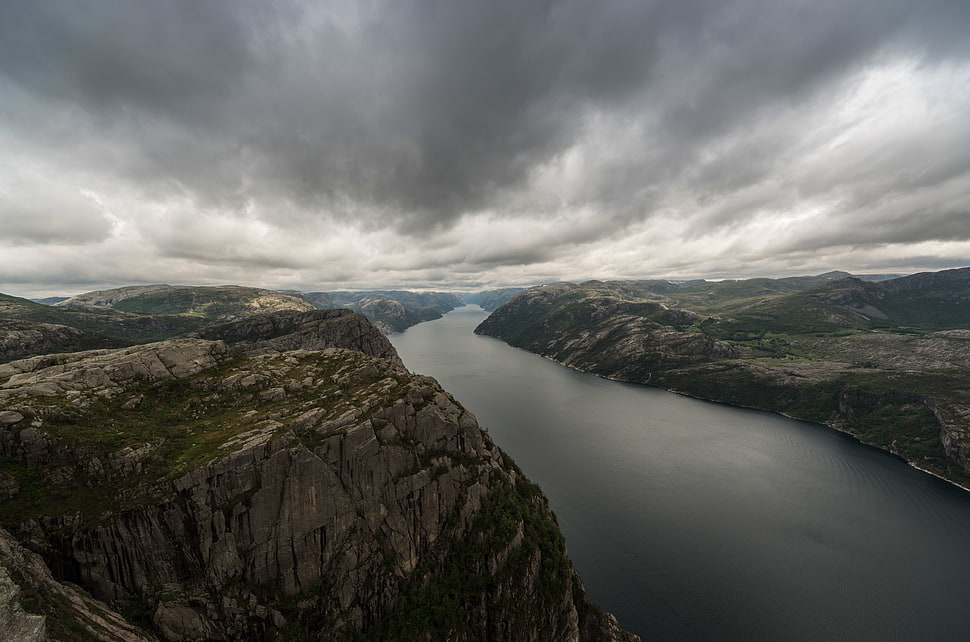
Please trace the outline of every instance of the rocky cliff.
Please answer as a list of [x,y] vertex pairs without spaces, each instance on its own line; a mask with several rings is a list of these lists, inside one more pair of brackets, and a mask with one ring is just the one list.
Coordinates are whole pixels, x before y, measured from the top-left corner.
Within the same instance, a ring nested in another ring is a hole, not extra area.
[[45,642],[49,640],[99,640],[107,642],[133,642],[158,640],[154,636],[129,623],[118,613],[106,604],[93,598],[81,588],[55,579],[42,558],[37,554],[24,548],[5,529],[0,529],[0,637],[8,642]]
[[[474,417],[429,378],[408,373],[382,335],[348,311],[284,314],[212,330],[215,338],[193,337],[121,349],[36,357],[0,365],[0,522],[25,546],[42,557],[60,586],[78,585],[111,606],[96,612],[109,619],[112,607],[145,632],[168,640],[239,639],[632,640],[590,602],[567,558],[561,534],[543,496],[479,428]],[[59,602],[21,600],[25,609],[53,621],[74,621]],[[39,621],[13,608],[9,612],[28,629]],[[76,639],[112,639],[82,631]],[[28,582],[11,574],[22,591]]]
[[[780,412],[798,418],[825,423],[896,454],[919,467],[966,486],[970,486],[970,394],[963,383],[970,368],[970,338],[957,311],[968,296],[967,270],[955,270],[933,277],[923,275],[878,283],[836,278],[814,289],[790,292],[827,277],[726,283],[712,288],[709,284],[665,285],[656,293],[651,282],[561,284],[539,287],[517,295],[485,320],[476,330],[579,369],[610,378],[653,385],[707,399]],[[932,317],[927,328],[869,329],[872,317],[884,325],[904,318],[908,324]],[[942,301],[940,317],[933,317],[932,306],[917,313],[911,302]],[[696,309],[686,310],[668,306],[675,299]],[[957,327],[938,331],[950,321]]]
[[531,289],[516,296],[489,316],[474,332],[489,335],[557,360],[566,365],[612,378],[635,381],[649,381],[654,372],[714,358],[737,356],[738,350],[730,344],[699,333],[681,330],[698,322],[701,318],[694,313],[670,308],[659,302],[618,292],[600,284],[558,284]]
[[234,322],[210,327],[194,335],[201,338],[223,341],[232,346],[234,351],[250,355],[263,354],[297,349],[308,350],[318,350],[331,347],[342,347],[359,351],[403,365],[393,347],[384,335],[362,315],[346,309],[331,309],[306,312],[289,311],[260,315]]

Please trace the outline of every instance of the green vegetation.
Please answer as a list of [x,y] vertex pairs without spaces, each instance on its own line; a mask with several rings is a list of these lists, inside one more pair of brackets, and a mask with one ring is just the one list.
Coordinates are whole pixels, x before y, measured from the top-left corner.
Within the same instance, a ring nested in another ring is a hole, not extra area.
[[[81,404],[78,397],[61,396],[34,398],[30,413],[43,419],[43,430],[58,443],[55,455],[45,465],[26,467],[9,458],[0,459],[0,475],[17,481],[21,492],[0,503],[0,525],[14,526],[30,518],[80,510],[85,520],[95,520],[104,513],[132,507],[154,499],[136,491],[162,479],[169,479],[233,451],[224,446],[236,436],[258,427],[271,417],[302,412],[305,406],[322,408],[334,417],[359,408],[363,418],[388,397],[381,389],[403,375],[373,366],[376,360],[348,350],[338,354],[311,353],[296,363],[281,356],[262,358],[256,362],[236,357],[216,368],[183,379],[136,383],[115,397],[87,396]],[[137,471],[113,472],[110,462],[120,450],[149,446],[138,462]],[[320,384],[286,393],[283,400],[260,399],[258,392],[309,378]],[[309,431],[300,437],[311,447],[342,431],[336,430],[322,435]],[[71,483],[53,483],[59,470],[70,470]],[[78,465],[98,459],[100,466]]]
[[75,328],[89,334],[85,339],[82,349],[93,347],[111,347],[156,341],[193,331],[201,327],[202,323],[200,319],[167,315],[134,314],[108,308],[61,306],[47,306],[15,297],[0,294],[0,319],[62,325]]
[[237,286],[216,286],[202,287],[180,286],[168,286],[164,288],[150,291],[125,298],[112,305],[113,309],[142,314],[157,315],[180,315],[206,320],[219,320],[252,314],[261,308],[256,301],[272,301],[276,308],[304,310],[309,309],[309,304],[295,296],[262,289]]

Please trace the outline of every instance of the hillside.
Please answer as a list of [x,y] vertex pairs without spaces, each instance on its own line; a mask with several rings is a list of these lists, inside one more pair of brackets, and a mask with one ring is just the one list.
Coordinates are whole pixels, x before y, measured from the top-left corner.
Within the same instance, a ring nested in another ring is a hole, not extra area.
[[837,276],[811,288],[813,278],[658,286],[649,282],[562,284],[535,288],[518,295],[492,314],[475,330],[569,365],[605,377],[650,384],[708,399],[770,410],[831,425],[899,455],[918,466],[965,485],[970,481],[970,393],[964,384],[970,369],[970,270],[953,270],[875,282]]
[[[821,281],[801,280],[795,289],[781,289],[790,287],[791,279],[742,281],[723,285],[716,289],[717,303],[713,305],[697,296],[678,294],[670,298],[674,304],[712,317],[709,332],[724,337],[767,331],[801,334],[848,332],[888,328],[894,331],[928,331],[970,327],[970,268],[915,275],[882,281],[868,281],[838,273],[840,277]],[[770,281],[756,291],[750,288],[759,281]],[[732,284],[737,296],[730,297]]]
[[343,310],[273,312],[214,327],[197,336],[117,349],[41,356],[0,365],[0,525],[0,579],[9,578],[7,595],[20,592],[21,611],[11,610],[18,624],[36,632],[40,614],[50,639],[187,639],[634,640],[587,600],[545,498],[479,428],[474,418],[432,379],[408,373],[384,336],[358,314]]
[[[158,340],[195,330],[203,326],[206,321],[194,317],[171,315],[152,315],[126,312],[98,306],[74,306],[68,307],[48,306],[21,298],[0,294],[0,319],[12,322],[38,323],[69,327],[82,332],[78,335],[77,345],[80,349],[113,345],[138,343]],[[0,338],[0,342],[17,341],[10,334],[8,339]],[[0,330],[0,337],[5,337],[7,330]],[[19,356],[20,352],[14,350],[9,354]],[[62,349],[76,349],[66,345]]]
[[500,289],[482,291],[465,297],[468,303],[476,304],[486,311],[493,311],[505,303],[514,296],[526,288],[504,288]]
[[345,308],[362,313],[385,333],[398,332],[418,323],[439,318],[449,311],[464,304],[464,300],[457,295],[440,292],[416,292],[400,290],[319,292],[277,291],[239,286],[188,286],[156,284],[143,286],[131,286],[82,294],[54,303],[58,308],[91,307],[152,316],[178,316],[195,322],[194,329],[211,322],[220,323],[255,314],[285,310],[299,310]]
[[284,310],[296,310],[305,311],[314,309],[313,305],[297,296],[269,290],[238,286],[174,286],[159,284],[155,285],[128,287],[102,291],[95,291],[69,298],[56,304],[57,307],[85,306],[105,307],[126,312],[153,315],[178,315],[198,318],[208,321],[228,321],[254,314]]
[[343,291],[306,293],[304,297],[318,307],[344,307],[361,313],[385,333],[400,332],[418,323],[437,319],[452,310],[465,304],[464,300],[458,295],[442,292],[418,292],[395,290],[384,291],[361,291],[357,292]]

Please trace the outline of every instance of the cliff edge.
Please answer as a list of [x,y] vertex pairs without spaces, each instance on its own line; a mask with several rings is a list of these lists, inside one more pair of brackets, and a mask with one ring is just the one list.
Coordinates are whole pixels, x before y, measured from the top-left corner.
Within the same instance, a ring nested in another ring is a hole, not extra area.
[[[22,546],[43,559],[58,585],[83,587],[91,600],[123,615],[119,625],[167,640],[301,639],[502,640],[634,640],[589,601],[566,555],[563,539],[544,497],[478,427],[476,419],[432,379],[407,372],[382,334],[353,313],[323,311],[255,317],[214,331],[220,338],[192,337],[114,350],[37,357],[0,366],[0,522]],[[25,602],[22,622],[73,621],[55,601]],[[48,625],[54,639],[112,639],[89,633],[69,634]]]

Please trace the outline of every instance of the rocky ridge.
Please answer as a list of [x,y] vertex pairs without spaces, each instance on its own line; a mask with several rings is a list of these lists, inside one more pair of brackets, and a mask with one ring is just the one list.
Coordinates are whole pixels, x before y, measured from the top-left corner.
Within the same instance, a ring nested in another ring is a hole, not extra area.
[[33,355],[108,347],[119,347],[123,342],[94,334],[72,327],[58,324],[40,323],[0,318],[0,363]]
[[[43,559],[66,592],[75,583],[112,607],[85,607],[107,620],[113,607],[164,640],[251,639],[272,635],[279,639],[357,639],[626,640],[634,639],[587,600],[544,497],[477,426],[475,419],[431,379],[408,373],[385,338],[357,315],[344,311],[275,314],[212,330],[214,338],[192,337],[121,349],[36,357],[0,366],[0,523]],[[51,623],[79,618],[60,601],[30,602]],[[29,626],[38,621],[13,609],[13,617]],[[86,632],[77,639],[114,639]],[[131,626],[118,617],[119,632]]]
[[291,294],[269,290],[239,286],[174,286],[162,284],[143,286],[135,286],[92,292],[72,297],[55,304],[55,307],[101,307],[139,314],[166,315],[183,315],[218,322],[232,321],[252,315],[286,310],[307,311],[315,309],[311,303]]

